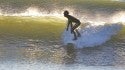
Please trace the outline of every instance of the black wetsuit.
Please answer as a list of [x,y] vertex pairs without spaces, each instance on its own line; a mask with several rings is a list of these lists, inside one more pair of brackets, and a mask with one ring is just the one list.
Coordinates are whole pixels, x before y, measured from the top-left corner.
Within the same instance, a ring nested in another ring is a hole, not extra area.
[[[65,16],[68,18],[68,23],[67,28],[68,28],[70,24],[71,26],[71,32],[75,30],[81,23],[78,19],[70,15]],[[72,22],[76,23],[75,24],[73,27]]]
[[[67,30],[68,30],[70,24],[71,28],[71,33],[75,34],[74,35],[74,39],[72,40],[77,40],[77,36],[80,37],[81,35],[77,29],[78,26],[80,26],[81,22],[76,18],[68,14],[64,15],[66,14],[63,15],[68,18]],[[76,23],[73,25],[72,22]],[[76,33],[77,33],[77,34],[76,35]]]

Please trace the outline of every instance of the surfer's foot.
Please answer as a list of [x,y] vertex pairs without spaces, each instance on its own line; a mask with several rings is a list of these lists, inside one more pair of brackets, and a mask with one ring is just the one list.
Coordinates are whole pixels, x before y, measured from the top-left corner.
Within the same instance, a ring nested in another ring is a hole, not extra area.
[[81,37],[81,34],[78,34],[78,37]]
[[73,34],[73,31],[71,31],[71,34]]
[[75,40],[77,40],[77,38],[72,39]]
[[70,33],[73,34],[73,32]]
[[74,30],[71,30],[71,34],[75,33],[74,32]]

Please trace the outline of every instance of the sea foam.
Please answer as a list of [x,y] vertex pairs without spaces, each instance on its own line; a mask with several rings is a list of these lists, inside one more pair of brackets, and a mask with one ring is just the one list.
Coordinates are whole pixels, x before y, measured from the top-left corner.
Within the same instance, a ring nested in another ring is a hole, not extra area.
[[77,37],[79,38],[77,40],[73,40],[74,36],[72,33],[71,35],[70,28],[67,32],[65,29],[62,37],[64,39],[62,39],[64,44],[67,45],[69,43],[70,43],[74,44],[76,48],[77,48],[92,47],[100,45],[104,43],[109,40],[112,36],[117,34],[120,30],[121,28],[121,24],[104,24],[106,25],[92,26],[90,25],[89,27],[89,25],[83,28],[82,28],[79,30],[81,34],[81,37]]

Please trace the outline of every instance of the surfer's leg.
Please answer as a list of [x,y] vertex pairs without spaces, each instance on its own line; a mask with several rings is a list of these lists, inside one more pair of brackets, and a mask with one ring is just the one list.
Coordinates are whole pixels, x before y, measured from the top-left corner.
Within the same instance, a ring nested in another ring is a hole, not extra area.
[[73,30],[71,31],[74,35],[74,39],[72,40],[77,40],[77,35],[74,28],[75,26],[71,29]]
[[80,32],[76,29],[75,28],[76,33],[77,31],[78,37],[82,37],[81,36]]
[[79,28],[77,27],[81,24],[76,24],[72,27],[72,31],[73,31],[77,28]]
[[71,24],[71,33],[73,33],[73,29],[72,31],[73,27],[73,24]]
[[73,30],[74,38],[73,40],[77,40],[76,32],[74,31]]
[[72,33],[73,31],[77,31],[76,32],[79,38],[81,35],[77,29],[79,25],[80,24],[75,24],[72,29]]

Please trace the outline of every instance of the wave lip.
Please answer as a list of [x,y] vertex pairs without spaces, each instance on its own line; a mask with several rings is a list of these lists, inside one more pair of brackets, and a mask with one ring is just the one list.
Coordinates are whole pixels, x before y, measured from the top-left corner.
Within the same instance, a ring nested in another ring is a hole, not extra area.
[[104,24],[106,25],[94,26],[90,26],[83,28],[81,28],[80,33],[81,33],[81,37],[77,38],[79,39],[75,41],[72,40],[74,36],[72,36],[74,35],[70,33],[70,29],[69,31],[64,31],[63,36],[63,42],[65,45],[69,43],[70,43],[74,44],[76,48],[77,48],[92,47],[100,45],[104,43],[110,39],[111,37],[111,36],[115,35],[119,32],[121,28],[121,24],[106,24],[108,25]]

